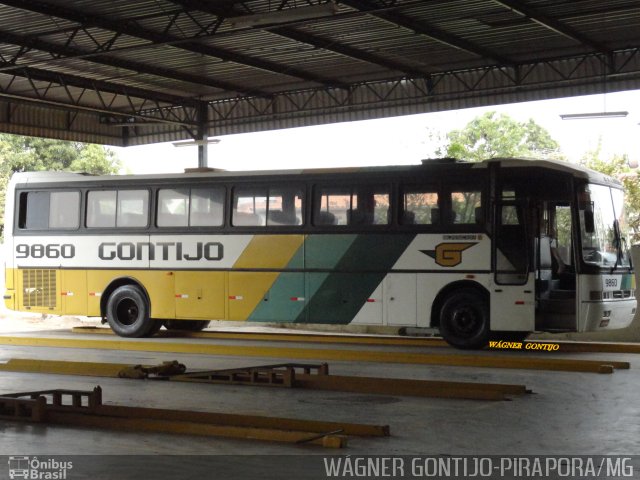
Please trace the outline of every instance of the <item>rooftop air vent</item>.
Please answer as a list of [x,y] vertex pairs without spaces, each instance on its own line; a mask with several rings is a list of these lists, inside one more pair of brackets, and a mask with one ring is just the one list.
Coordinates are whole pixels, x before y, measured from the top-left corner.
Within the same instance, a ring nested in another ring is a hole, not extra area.
[[421,162],[423,165],[444,164],[452,164],[462,162],[462,161],[456,158],[449,157],[445,157],[443,158],[436,158],[422,159]]

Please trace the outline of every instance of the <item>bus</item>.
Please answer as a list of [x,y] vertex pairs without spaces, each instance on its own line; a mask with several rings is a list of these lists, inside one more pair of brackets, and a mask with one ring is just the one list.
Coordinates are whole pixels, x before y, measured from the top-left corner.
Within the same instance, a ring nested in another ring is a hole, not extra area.
[[369,325],[437,330],[451,346],[468,349],[482,348],[491,339],[518,339],[533,331],[582,332],[622,328],[630,324],[636,311],[635,282],[629,250],[623,187],[617,179],[562,161],[500,158],[474,163],[442,158],[409,166],[250,172],[215,171],[165,175],[94,176],[59,172],[16,173],[11,179],[6,197],[5,242],[7,247],[5,304],[9,309],[49,314],[99,316],[121,337],[143,337],[155,334],[161,327],[199,330],[213,320],[312,324]]

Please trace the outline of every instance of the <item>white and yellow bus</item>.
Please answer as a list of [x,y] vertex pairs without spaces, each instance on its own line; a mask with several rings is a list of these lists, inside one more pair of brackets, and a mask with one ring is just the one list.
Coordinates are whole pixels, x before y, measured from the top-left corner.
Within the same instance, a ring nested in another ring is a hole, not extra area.
[[14,174],[8,189],[5,226],[6,260],[6,306],[12,310],[102,317],[121,336],[140,337],[154,334],[161,326],[199,329],[212,319],[239,321],[385,325],[394,327],[437,328],[448,342],[460,348],[480,348],[492,337],[523,337],[531,331],[593,331],[626,327],[632,321],[636,307],[634,276],[626,240],[623,189],[616,179],[562,162],[499,158],[479,163],[446,160],[425,161],[422,165],[331,170],[260,172],[217,172],[138,176],[92,176],[68,173],[44,172]]

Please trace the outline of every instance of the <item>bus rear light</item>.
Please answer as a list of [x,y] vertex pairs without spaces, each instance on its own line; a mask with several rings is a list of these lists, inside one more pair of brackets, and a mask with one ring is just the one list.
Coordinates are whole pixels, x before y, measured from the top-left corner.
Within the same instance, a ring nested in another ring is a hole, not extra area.
[[290,300],[293,301],[301,301],[301,302],[305,301],[305,298],[303,297],[291,297]]
[[525,303],[525,301],[521,300],[517,300],[516,302],[515,300],[515,305],[524,305]]
[[228,297],[230,301],[231,300],[243,300],[243,296],[233,296],[233,295]]
[[188,299],[189,297],[189,295],[187,294],[177,294],[176,293],[175,298]]

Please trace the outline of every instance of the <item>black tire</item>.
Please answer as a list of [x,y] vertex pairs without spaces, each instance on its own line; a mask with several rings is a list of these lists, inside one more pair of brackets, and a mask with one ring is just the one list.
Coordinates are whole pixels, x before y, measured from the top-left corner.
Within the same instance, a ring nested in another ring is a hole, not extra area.
[[451,293],[445,300],[440,311],[440,333],[449,344],[459,349],[480,349],[487,345],[490,337],[489,306],[484,295],[475,289],[466,288]]
[[170,330],[179,330],[192,332],[196,332],[204,330],[208,326],[210,322],[209,321],[189,320],[168,320],[164,322],[165,329]]
[[110,296],[107,302],[106,311],[107,321],[114,332],[120,336],[137,338],[146,336],[151,330],[155,321],[149,318],[149,306],[146,297],[140,288],[134,285],[125,285],[116,289]]
[[151,337],[158,333],[164,324],[165,323],[161,320],[152,320],[153,324],[149,331],[146,335],[147,337]]

